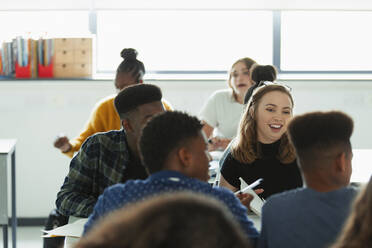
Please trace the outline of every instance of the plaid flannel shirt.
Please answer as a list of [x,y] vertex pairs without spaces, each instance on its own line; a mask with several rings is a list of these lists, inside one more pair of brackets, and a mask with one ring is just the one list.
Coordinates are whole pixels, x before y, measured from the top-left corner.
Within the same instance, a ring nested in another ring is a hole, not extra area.
[[[88,138],[74,158],[71,160],[69,172],[57,196],[56,204],[59,212],[66,216],[87,217],[90,215],[99,196],[107,187],[117,183],[124,182],[127,178],[125,176],[125,168],[129,165],[130,155],[127,144],[125,131],[123,129],[101,133],[98,133]],[[143,168],[143,175],[138,175],[137,179],[143,179],[148,176]]]

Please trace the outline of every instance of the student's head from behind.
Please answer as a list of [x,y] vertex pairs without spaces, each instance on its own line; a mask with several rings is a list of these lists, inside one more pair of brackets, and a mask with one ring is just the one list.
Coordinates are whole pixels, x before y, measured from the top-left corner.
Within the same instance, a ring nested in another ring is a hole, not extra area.
[[200,248],[216,247],[225,248],[246,248],[250,247],[245,236],[230,212],[225,206],[216,200],[206,196],[202,196],[194,193],[180,192],[181,193],[166,194],[149,199],[124,208],[115,212],[103,219],[101,223],[97,224],[89,233],[79,241],[75,248],[96,248],[100,247],[121,248],[165,248],[172,247],[187,248],[191,247]]
[[286,133],[288,123],[291,119],[293,115],[293,109],[294,103],[290,92],[290,88],[284,85],[270,82],[262,82],[255,90],[241,118],[237,138],[232,148],[232,155],[238,160],[245,163],[250,163],[260,157],[260,147],[259,143],[270,144],[280,140],[280,144],[278,158],[282,163],[291,163],[295,158],[293,148],[289,143]]
[[121,51],[120,55],[123,59],[123,60],[118,67],[116,73],[115,82],[115,86],[119,91],[126,87],[130,85],[141,83],[143,82],[143,77],[145,73],[145,69],[144,65],[141,61],[137,60],[137,54],[138,54],[136,50],[132,48],[126,48]]
[[251,68],[250,73],[252,82],[254,83],[248,90],[245,96],[244,100],[244,104],[247,104],[249,100],[252,95],[255,88],[257,88],[260,82],[265,81],[273,82],[276,81],[277,77],[277,72],[276,68],[272,65],[262,65],[254,64]]
[[315,173],[323,173],[334,185],[345,186],[349,184],[352,169],[351,165],[352,151],[350,140],[353,130],[353,120],[347,115],[341,112],[334,111],[328,112],[314,112],[301,115],[294,118],[289,125],[288,130],[291,141],[295,148],[300,166],[305,176],[305,181],[307,175],[311,175]]
[[250,70],[252,66],[256,63],[253,59],[246,57],[238,60],[233,64],[229,73],[228,84],[228,86],[233,90],[233,94],[236,101],[238,97],[238,95],[242,95],[244,98],[244,96],[246,92],[249,88],[253,84],[250,76]]
[[276,68],[272,65],[260,65],[256,64],[252,66],[251,71],[251,77],[252,81],[256,84],[260,83],[262,81],[267,81],[274,82],[277,78],[277,72]]
[[[164,111],[163,106],[161,102],[162,94],[160,88],[154,85],[148,84],[135,84],[137,85],[132,85],[125,88],[116,96],[114,101],[115,107],[120,117],[123,126],[129,139],[133,140],[136,143],[140,135],[142,129],[145,123],[154,115]],[[134,147],[137,149],[137,146]]]
[[368,247],[372,247],[372,227],[371,229],[372,221],[372,176],[368,183],[358,195],[355,200],[350,215],[345,223],[343,230],[340,235],[339,239],[336,242],[331,248],[347,248]]
[[190,177],[196,178],[203,181],[209,180],[208,170],[210,158],[207,147],[207,142],[205,136],[202,132],[202,125],[199,119],[182,112],[176,111],[165,112],[158,115],[151,119],[142,130],[142,134],[139,143],[139,149],[143,163],[148,170],[150,174],[163,170],[176,170]]

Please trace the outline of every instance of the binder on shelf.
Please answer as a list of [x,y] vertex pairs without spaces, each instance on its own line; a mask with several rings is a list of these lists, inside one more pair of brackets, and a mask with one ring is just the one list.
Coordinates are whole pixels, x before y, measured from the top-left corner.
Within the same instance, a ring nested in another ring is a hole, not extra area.
[[53,63],[48,64],[50,65],[44,66],[40,64],[38,64],[38,77],[41,78],[52,78],[54,76],[53,71]]
[[88,78],[92,76],[92,38],[62,38],[48,39],[40,38],[37,40],[30,38],[25,38],[18,36],[10,42],[5,42],[0,45],[0,75],[11,77],[20,78],[79,78],[81,77]]
[[26,66],[19,66],[17,61],[15,64],[15,77],[18,78],[30,78],[31,76],[31,68],[30,63]]
[[53,72],[54,68],[53,63],[49,63],[51,64],[45,66],[39,63],[38,64],[38,77],[41,78],[52,78],[54,77],[54,73]]

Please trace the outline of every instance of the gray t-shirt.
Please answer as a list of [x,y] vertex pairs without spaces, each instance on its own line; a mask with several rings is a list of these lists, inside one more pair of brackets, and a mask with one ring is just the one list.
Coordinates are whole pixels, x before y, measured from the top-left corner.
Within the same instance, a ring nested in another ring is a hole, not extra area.
[[351,202],[356,194],[356,189],[351,187],[348,187],[325,193],[317,192],[309,188],[301,188],[274,195],[268,199],[263,208],[262,215],[262,225],[260,238],[258,248],[266,247],[279,248],[300,248],[318,248],[327,247],[335,241],[350,211]]

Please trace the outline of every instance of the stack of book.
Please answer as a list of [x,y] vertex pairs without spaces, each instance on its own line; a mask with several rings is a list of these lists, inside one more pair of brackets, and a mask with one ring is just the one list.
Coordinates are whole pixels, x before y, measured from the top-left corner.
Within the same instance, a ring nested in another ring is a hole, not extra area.
[[92,38],[68,38],[46,39],[41,38],[37,40],[33,39],[26,39],[20,36],[14,39],[10,42],[4,42],[0,48],[0,76],[20,78],[42,78],[63,77],[67,78],[76,77],[91,77],[92,73]]

